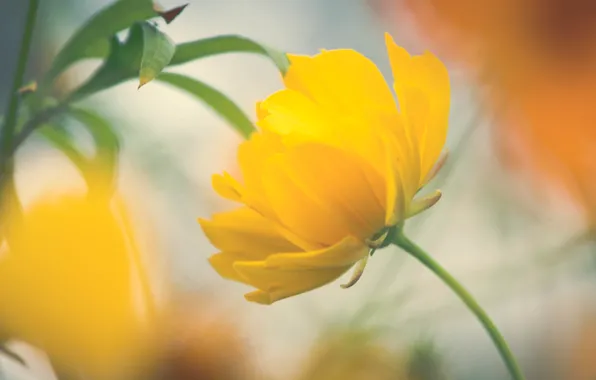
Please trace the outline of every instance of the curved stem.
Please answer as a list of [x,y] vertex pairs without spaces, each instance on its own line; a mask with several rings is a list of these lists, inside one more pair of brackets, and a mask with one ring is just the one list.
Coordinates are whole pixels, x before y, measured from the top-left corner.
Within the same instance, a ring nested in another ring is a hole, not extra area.
[[461,299],[471,312],[475,315],[490,337],[499,352],[511,375],[512,379],[517,380],[525,380],[523,374],[504,338],[488,315],[473,297],[458,281],[427,253],[404,235],[403,231],[399,231],[396,236],[394,243],[406,251],[434,273]]
[[9,149],[11,154],[14,154],[20,146],[29,136],[45,123],[49,121],[56,116],[63,113],[69,109],[69,104],[65,102],[50,108],[43,110],[25,123],[20,131],[13,136],[12,141],[13,141],[12,145]]

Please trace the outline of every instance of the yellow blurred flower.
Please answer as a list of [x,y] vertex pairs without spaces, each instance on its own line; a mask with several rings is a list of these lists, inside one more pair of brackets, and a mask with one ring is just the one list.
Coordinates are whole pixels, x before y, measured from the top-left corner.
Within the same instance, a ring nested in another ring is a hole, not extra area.
[[0,255],[0,331],[2,335],[28,342],[46,351],[55,363],[67,371],[75,371],[93,379],[116,379],[131,376],[148,356],[151,323],[153,319],[153,301],[149,295],[149,285],[127,216],[121,204],[113,201],[112,209],[106,196],[88,197],[79,193],[65,193],[55,197],[47,197],[36,202],[26,209],[22,219],[9,218],[10,232],[7,249]]
[[503,161],[511,168],[518,169],[525,178],[535,178],[538,190],[544,189],[546,184],[558,193],[566,195],[573,200],[584,214],[588,227],[596,230],[596,179],[592,174],[596,168],[592,153],[596,146],[596,114],[593,105],[596,100],[596,74],[593,69],[596,64],[596,8],[593,1],[577,0],[486,0],[481,2],[472,0],[369,0],[377,5],[384,15],[391,14],[395,25],[401,22],[400,16],[406,8],[412,12],[419,27],[435,48],[453,60],[464,64],[484,84],[489,84],[489,107],[497,113],[497,141]]
[[245,296],[250,301],[267,304],[319,287],[336,279],[358,262],[365,263],[369,250],[384,245],[391,228],[413,215],[433,205],[440,196],[439,192],[414,200],[414,196],[433,177],[446,137],[450,95],[448,74],[442,63],[430,53],[412,57],[386,34],[386,43],[394,78],[394,87],[399,103],[374,63],[354,50],[331,50],[312,56],[290,55],[291,66],[284,78],[285,88],[271,95],[257,106],[259,131],[239,147],[238,158],[243,178],[240,182],[227,173],[213,177],[213,186],[221,196],[243,204],[239,209],[214,215],[211,221],[200,220],[202,228],[211,241],[221,252],[211,257],[210,262],[221,276],[258,288]]

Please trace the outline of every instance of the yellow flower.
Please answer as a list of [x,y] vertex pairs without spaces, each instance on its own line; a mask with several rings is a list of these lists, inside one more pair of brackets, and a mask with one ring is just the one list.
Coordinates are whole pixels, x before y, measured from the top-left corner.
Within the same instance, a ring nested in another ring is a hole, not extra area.
[[0,335],[26,341],[46,351],[54,361],[66,371],[76,371],[94,379],[127,377],[146,357],[153,306],[149,297],[146,276],[126,215],[121,207],[110,208],[106,197],[89,198],[77,193],[66,193],[54,198],[47,197],[35,203],[25,210],[22,220],[10,218],[9,249],[0,254]]
[[[221,196],[244,205],[232,211],[216,214],[210,221],[200,220],[202,228],[212,243],[221,251],[210,258],[211,264],[221,276],[258,288],[245,296],[250,301],[267,304],[319,287],[336,279],[358,262],[365,263],[370,249],[385,245],[389,231],[408,217],[430,207],[438,200],[440,192],[414,201],[415,194],[433,175],[446,138],[449,106],[449,79],[445,66],[431,53],[412,57],[386,34],[386,43],[395,82],[394,87],[400,107],[381,73],[371,61],[357,52],[348,49],[324,51],[314,57],[290,55],[291,66],[284,78],[285,89],[273,94],[257,105],[257,126],[261,129],[239,147],[238,157],[243,179],[239,182],[227,173],[213,177],[213,186]],[[349,286],[354,283],[363,268],[362,264]]]

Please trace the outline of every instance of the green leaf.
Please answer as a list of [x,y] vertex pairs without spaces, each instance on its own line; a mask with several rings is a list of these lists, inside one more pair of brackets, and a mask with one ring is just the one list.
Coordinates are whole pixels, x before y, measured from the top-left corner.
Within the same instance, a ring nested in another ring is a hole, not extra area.
[[38,129],[37,134],[44,138],[49,143],[59,150],[75,165],[82,175],[86,174],[91,166],[88,158],[86,157],[77,149],[75,144],[67,130],[54,125],[47,124]]
[[232,101],[228,97],[212,87],[200,81],[183,75],[171,73],[163,73],[156,79],[188,92],[204,102],[212,108],[217,113],[230,123],[243,137],[248,138],[255,129],[252,123],[243,111]]
[[109,39],[117,33],[127,28],[135,22],[149,19],[158,16],[154,9],[153,0],[119,0],[95,14],[74,34],[57,55],[53,62],[51,67],[46,76],[46,80],[50,82],[63,71],[72,64],[81,59],[100,56],[107,53],[109,46]]
[[78,108],[69,108],[69,115],[77,120],[86,127],[93,138],[96,149],[96,154],[93,162],[104,170],[109,169],[113,174],[117,165],[120,148],[120,138],[109,122],[99,115],[91,111]]
[[[93,140],[95,148],[95,155],[89,158],[79,150],[69,131],[61,126],[48,124],[37,130],[38,134],[60,151],[75,165],[88,184],[90,190],[113,188],[117,170],[120,147],[120,139],[108,121],[97,114],[87,110],[75,108],[69,108],[68,115],[78,121],[87,129]],[[96,181],[100,178],[101,182]]]
[[176,65],[203,58],[210,56],[229,53],[251,53],[260,54],[272,60],[281,73],[285,75],[289,66],[289,61],[286,54],[244,37],[236,35],[224,35],[202,39],[177,45],[175,54],[170,63],[170,66]]
[[[72,102],[116,85],[139,75],[144,49],[144,28],[148,28],[145,24],[150,25],[145,23],[137,23],[131,27],[127,40],[123,44],[114,36],[111,41],[110,54],[102,66],[94,73],[90,79],[70,95],[68,102]],[[169,62],[168,67],[211,56],[228,53],[251,53],[260,54],[271,59],[281,72],[284,75],[290,65],[286,54],[269,48],[241,36],[229,35],[203,39],[177,45],[173,56]],[[152,70],[157,71],[166,60],[162,56],[160,64],[155,66]]]
[[138,75],[143,53],[143,29],[141,25],[137,23],[131,27],[126,41],[122,44],[115,35],[110,41],[110,54],[103,64],[95,72],[89,79],[69,96],[68,102],[73,102],[91,94],[113,86]]
[[171,39],[166,35],[160,31],[155,26],[145,22],[141,24],[143,35],[143,52],[140,66],[139,79],[139,88],[155,78],[168,64],[173,57],[176,47]]

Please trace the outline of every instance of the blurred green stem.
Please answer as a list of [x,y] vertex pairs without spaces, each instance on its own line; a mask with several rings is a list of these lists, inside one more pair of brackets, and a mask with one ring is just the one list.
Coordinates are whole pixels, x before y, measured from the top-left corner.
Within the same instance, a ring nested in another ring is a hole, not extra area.
[[468,308],[477,318],[489,335],[500,354],[508,369],[513,380],[525,380],[524,376],[504,338],[488,315],[468,291],[447,271],[427,253],[404,235],[403,230],[401,228],[395,236],[394,243],[406,251],[434,273],[461,299]]
[[48,108],[38,113],[32,118],[25,123],[20,131],[13,137],[12,142],[12,146],[9,148],[11,153],[14,153],[23,142],[36,130],[54,117],[61,114],[69,109],[69,104],[65,102],[50,108]]
[[23,84],[23,79],[27,64],[32,38],[37,16],[37,12],[39,4],[39,0],[29,0],[29,5],[28,10],[15,73],[13,79],[13,83],[6,112],[7,114],[4,125],[2,127],[0,138],[0,156],[2,160],[3,169],[8,165],[9,158],[12,153],[13,138],[16,128],[18,109],[20,97],[19,90]]
[[[14,213],[13,217],[20,217],[22,211],[17,197],[13,175],[14,169],[12,146],[16,128],[20,96],[19,90],[22,86],[32,40],[33,33],[36,22],[39,0],[29,0],[29,4],[19,54],[8,103],[6,110],[6,118],[4,123],[0,132],[0,189],[2,198],[10,198],[9,202],[4,201],[1,214]],[[5,232],[7,226],[1,223],[0,228]]]

